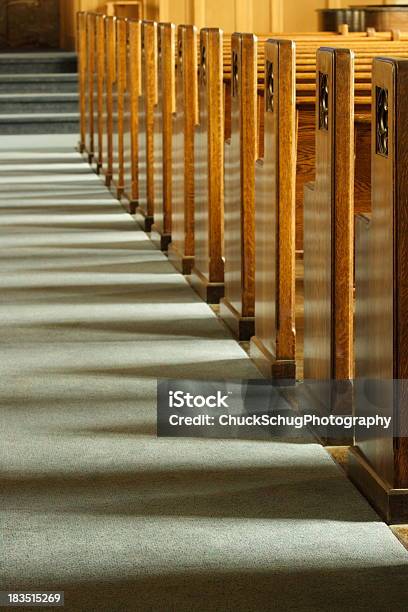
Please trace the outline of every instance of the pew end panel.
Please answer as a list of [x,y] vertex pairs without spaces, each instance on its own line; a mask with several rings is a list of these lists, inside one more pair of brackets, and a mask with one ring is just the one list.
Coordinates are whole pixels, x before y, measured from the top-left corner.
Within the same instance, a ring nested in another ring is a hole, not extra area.
[[86,76],[87,84],[86,89],[87,93],[86,100],[86,125],[85,148],[85,153],[89,164],[92,166],[95,152],[95,112],[94,108],[95,102],[95,82],[96,68],[95,47],[96,37],[95,33],[96,23],[96,13],[86,13]]
[[143,21],[141,28],[141,94],[139,98],[138,112],[139,122],[139,204],[136,210],[136,217],[145,231],[149,233],[154,222],[154,154],[155,108],[158,97],[157,74],[157,23],[152,21]]
[[172,135],[173,143],[172,200],[172,240],[168,248],[168,258],[183,275],[190,275],[194,264],[195,236],[194,222],[195,190],[194,182],[195,164],[195,157],[194,132],[198,122],[198,74],[197,49],[198,43],[197,30],[195,26],[183,25],[178,27],[178,37],[176,71],[175,111],[173,117]]
[[160,250],[167,252],[171,240],[172,224],[172,166],[173,162],[172,147],[172,128],[173,114],[175,110],[175,54],[176,28],[174,24],[168,23],[159,23],[157,30],[157,84],[158,96],[155,108],[154,131],[153,139],[154,143],[154,166],[153,170],[154,178],[154,222],[151,229],[151,238]]
[[123,141],[124,129],[124,100],[126,88],[126,66],[127,32],[128,25],[126,19],[119,18],[116,20],[115,43],[115,78],[113,84],[113,105],[112,150],[112,175],[111,188],[115,196],[120,200],[123,194],[124,186],[124,145]]
[[[348,382],[353,376],[352,362],[353,322],[353,291],[354,255],[353,250],[354,216],[353,204],[354,168],[354,53],[347,49],[320,48],[317,53],[316,75],[316,178],[313,189],[305,189],[304,212],[305,246],[304,257],[304,367],[305,389],[310,397],[309,409],[325,414],[350,414],[352,410],[352,399],[351,386]],[[325,444],[338,443],[328,429]],[[342,444],[351,443],[351,439],[340,440]],[[333,381],[345,381],[342,385]]]
[[201,29],[200,38],[200,57],[198,86],[199,94],[199,119],[195,134],[195,154],[194,165],[195,169],[194,230],[194,266],[189,280],[196,292],[208,303],[218,303],[224,295],[224,262],[223,258],[224,238],[223,230],[224,216],[224,147],[225,129],[224,120],[225,114],[223,72],[223,34],[220,29]]
[[105,16],[102,14],[96,14],[96,27],[95,31],[96,39],[96,68],[95,91],[94,116],[94,140],[95,144],[94,165],[96,173],[99,175],[103,167],[104,154],[103,145],[103,140],[104,100],[105,61]]
[[110,187],[113,175],[113,115],[114,111],[113,94],[113,90],[116,77],[115,47],[116,37],[116,17],[106,17],[105,22],[105,68],[104,91],[104,106],[103,129],[103,162],[102,171],[105,177],[105,183],[107,187]]
[[265,48],[265,70],[264,121],[264,159],[258,159],[256,167],[256,203],[255,220],[256,254],[255,335],[251,341],[250,353],[257,366],[267,377],[289,379],[296,379],[295,304],[295,206],[296,138],[296,90],[295,45],[292,41],[267,41]]
[[244,341],[249,341],[254,334],[255,328],[255,166],[257,155],[257,37],[251,34],[234,34],[231,41],[232,53],[231,141],[226,144],[225,163],[226,172],[225,177],[224,251],[225,265],[225,296],[220,303],[220,316],[238,339]]
[[78,12],[76,22],[78,46],[78,59],[79,91],[80,130],[78,145],[78,151],[82,154],[86,151],[87,127],[87,18],[85,12]]
[[128,211],[132,214],[136,213],[136,208],[138,204],[138,194],[139,152],[138,148],[139,134],[138,104],[141,87],[140,79],[141,73],[141,21],[128,20],[128,29],[127,59],[126,82],[126,89],[124,101],[124,197],[128,204]]
[[372,97],[373,101],[372,132],[372,208],[370,225],[360,217],[357,223],[356,246],[356,323],[355,344],[356,374],[354,402],[354,415],[359,416],[378,415],[392,417],[392,427],[388,429],[363,430],[357,429],[354,444],[349,456],[349,476],[388,523],[408,523],[408,422],[407,399],[408,357],[407,345],[408,337],[408,176],[407,172],[408,140],[406,129],[408,114],[406,95],[408,88],[408,60],[376,58],[373,65]]

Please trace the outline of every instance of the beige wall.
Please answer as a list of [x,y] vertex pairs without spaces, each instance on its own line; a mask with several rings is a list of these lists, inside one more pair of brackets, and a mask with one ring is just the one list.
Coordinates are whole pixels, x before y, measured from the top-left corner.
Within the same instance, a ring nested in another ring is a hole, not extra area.
[[[316,9],[323,8],[337,8],[362,3],[362,0],[145,0],[147,18],[173,22],[177,24],[186,23],[194,23],[199,27],[221,27],[225,32],[242,31],[253,31],[259,33],[286,31],[313,31],[317,29],[317,20]],[[65,46],[72,47],[74,43],[75,27],[74,13],[78,10],[88,11],[103,10],[106,3],[102,0],[60,0],[62,8],[61,12],[66,42]],[[398,3],[394,0],[369,0],[369,4],[381,4]],[[399,3],[407,2],[408,0],[401,0]]]

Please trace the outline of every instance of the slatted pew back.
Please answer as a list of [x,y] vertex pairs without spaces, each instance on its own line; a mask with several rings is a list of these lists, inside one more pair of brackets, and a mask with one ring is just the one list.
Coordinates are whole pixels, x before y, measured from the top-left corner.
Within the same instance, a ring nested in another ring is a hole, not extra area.
[[154,166],[153,170],[154,180],[154,222],[151,237],[161,250],[166,251],[171,240],[172,222],[172,166],[173,162],[172,139],[172,130],[173,116],[175,109],[175,67],[176,29],[174,24],[168,23],[159,23],[157,29],[157,103],[154,110],[154,155],[153,160]]
[[194,26],[178,26],[177,33],[177,45],[175,90],[175,110],[172,129],[172,187],[171,242],[168,248],[168,257],[180,272],[187,275],[191,273],[194,262],[194,244],[195,174],[195,158],[194,131],[197,126],[198,118],[197,47],[198,43],[197,30]]
[[388,523],[406,523],[408,519],[408,452],[407,433],[408,429],[407,400],[408,357],[407,347],[408,329],[408,294],[406,290],[408,274],[408,192],[407,167],[408,143],[406,129],[408,114],[406,95],[408,84],[408,61],[378,58],[374,61],[372,89],[372,209],[370,219],[360,217],[357,224],[356,245],[356,385],[354,411],[356,416],[377,415],[392,417],[392,427],[387,430],[357,430],[355,444],[349,456],[349,472],[351,477]]
[[141,94],[139,98],[138,112],[139,118],[139,203],[137,210],[139,218],[145,231],[150,231],[154,221],[154,114],[158,96],[157,79],[157,23],[150,21],[143,21],[141,27]]
[[141,21],[128,20],[128,34],[126,60],[126,88],[124,97],[123,138],[123,165],[124,197],[128,203],[129,211],[132,215],[135,213],[138,201],[139,191],[138,185],[139,179],[138,175],[139,171],[139,121],[138,112],[139,96],[141,92]]

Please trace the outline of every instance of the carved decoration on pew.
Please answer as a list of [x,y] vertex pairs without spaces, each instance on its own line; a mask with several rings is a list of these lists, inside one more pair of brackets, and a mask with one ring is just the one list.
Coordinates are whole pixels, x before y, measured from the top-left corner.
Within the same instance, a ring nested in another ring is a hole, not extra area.
[[266,60],[266,85],[265,89],[266,95],[266,112],[274,112],[274,65],[270,60]]
[[376,87],[376,152],[384,157],[388,157],[388,135],[389,131],[388,120],[388,93],[387,89],[380,87]]
[[328,131],[329,102],[328,81],[328,75],[320,72],[319,75],[319,129]]

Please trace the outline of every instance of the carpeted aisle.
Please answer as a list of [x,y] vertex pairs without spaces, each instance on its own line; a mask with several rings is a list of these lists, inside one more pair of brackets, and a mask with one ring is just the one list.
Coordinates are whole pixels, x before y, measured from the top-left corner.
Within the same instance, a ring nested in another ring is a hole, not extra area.
[[406,610],[408,554],[319,445],[240,440],[155,439],[156,378],[251,378],[260,376],[243,351],[143,233],[74,151],[71,136],[0,140],[1,273],[0,278],[1,515],[1,590],[65,590],[66,611],[97,612],[156,611],[185,612],[291,610]]

